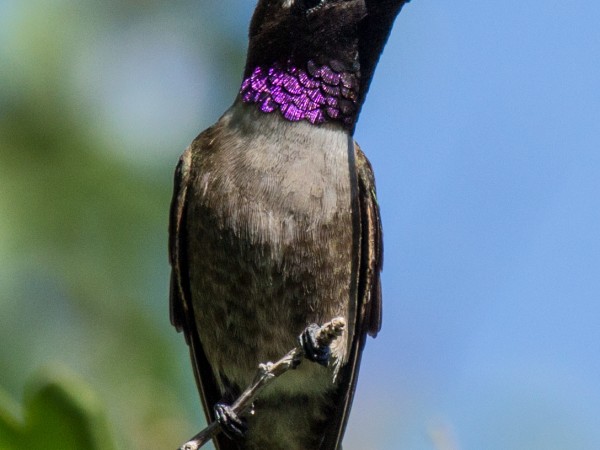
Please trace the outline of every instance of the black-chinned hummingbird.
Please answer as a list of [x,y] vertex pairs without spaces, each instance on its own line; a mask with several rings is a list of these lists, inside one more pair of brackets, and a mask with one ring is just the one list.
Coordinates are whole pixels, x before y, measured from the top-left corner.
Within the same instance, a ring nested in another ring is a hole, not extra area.
[[[353,138],[354,128],[380,54],[404,0],[259,0],[250,25],[248,57],[238,97],[217,123],[200,134],[185,151],[177,165],[170,218],[171,322],[185,334],[207,419],[229,421],[230,434],[240,434],[233,440],[221,433],[214,441],[219,450],[236,449],[337,450],[341,444],[357,381],[360,359],[367,335],[375,336],[381,328],[381,299],[382,235],[372,167]],[[346,331],[333,342],[327,367],[306,363],[281,377],[263,391],[244,420],[228,416],[227,403],[233,401],[253,379],[258,363],[278,359],[297,345],[297,336],[311,323],[321,324],[340,316],[347,322]]]

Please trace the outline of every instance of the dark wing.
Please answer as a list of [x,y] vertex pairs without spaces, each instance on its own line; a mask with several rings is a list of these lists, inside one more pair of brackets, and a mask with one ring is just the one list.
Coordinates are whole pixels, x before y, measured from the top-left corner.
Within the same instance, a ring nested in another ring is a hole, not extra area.
[[365,330],[371,337],[376,337],[381,328],[382,320],[382,300],[380,274],[383,267],[383,236],[379,206],[377,200],[374,173],[371,165],[359,146],[355,143],[358,178],[361,221],[361,258],[359,286],[359,305],[360,317],[362,321],[359,329],[364,335]]
[[176,327],[177,331],[184,331],[188,341],[188,330],[186,318],[189,310],[187,302],[189,298],[189,288],[187,284],[187,263],[185,255],[185,238],[183,218],[191,164],[191,149],[187,148],[179,160],[174,175],[174,182],[173,195],[170,208],[169,225],[169,261],[172,269],[170,283],[170,321]]
[[349,330],[354,335],[350,353],[349,361],[340,371],[339,390],[335,393],[337,409],[331,414],[332,420],[328,427],[329,431],[323,442],[322,449],[333,450],[339,449],[347,422],[355,390],[359,369],[360,361],[367,335],[376,336],[381,327],[382,307],[380,277],[383,261],[383,251],[382,230],[379,211],[376,196],[374,175],[370,164],[358,145],[355,143],[355,159],[358,188],[358,201],[360,224],[360,233],[357,300],[357,314],[354,330]]
[[[179,160],[174,177],[174,189],[170,212],[169,227],[169,258],[171,266],[170,297],[170,316],[171,322],[178,331],[183,331],[186,341],[189,346],[197,387],[200,393],[207,421],[211,422],[215,420],[213,409],[214,404],[221,400],[219,390],[213,373],[208,363],[197,332],[190,290],[187,251],[186,211],[186,197],[190,181],[190,175],[192,164],[192,153],[195,148],[201,148],[206,134],[202,133],[186,150]],[[238,448],[229,439],[218,436],[213,441],[218,450],[234,450]]]

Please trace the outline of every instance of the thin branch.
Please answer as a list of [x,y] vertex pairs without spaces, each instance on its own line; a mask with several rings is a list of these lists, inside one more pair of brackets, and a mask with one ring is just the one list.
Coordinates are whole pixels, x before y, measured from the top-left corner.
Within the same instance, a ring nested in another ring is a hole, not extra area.
[[[231,406],[232,410],[238,415],[241,415],[249,409],[261,390],[276,378],[280,376],[291,369],[295,369],[301,362],[304,356],[304,350],[300,345],[291,350],[284,356],[274,363],[270,362],[259,364],[257,372],[254,380],[238,398],[234,402]],[[338,317],[320,327],[316,337],[318,345],[330,346],[334,339],[340,336],[346,326],[345,319]],[[181,446],[179,450],[197,450],[218,434],[221,430],[220,424],[216,421],[211,423],[204,429],[187,442]]]

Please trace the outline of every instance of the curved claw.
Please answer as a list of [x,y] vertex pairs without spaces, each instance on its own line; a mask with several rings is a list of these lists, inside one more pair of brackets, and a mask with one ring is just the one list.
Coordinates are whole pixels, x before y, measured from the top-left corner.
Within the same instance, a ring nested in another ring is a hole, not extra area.
[[311,324],[304,330],[298,338],[298,340],[304,351],[306,357],[310,360],[326,367],[328,364],[331,354],[330,347],[327,345],[320,345],[317,341],[317,334],[320,328],[317,324]]
[[220,425],[222,430],[227,437],[231,439],[237,439],[242,438],[246,435],[248,427],[247,426],[246,421],[241,418],[232,410],[231,406],[225,403],[216,403],[214,409],[216,419]]

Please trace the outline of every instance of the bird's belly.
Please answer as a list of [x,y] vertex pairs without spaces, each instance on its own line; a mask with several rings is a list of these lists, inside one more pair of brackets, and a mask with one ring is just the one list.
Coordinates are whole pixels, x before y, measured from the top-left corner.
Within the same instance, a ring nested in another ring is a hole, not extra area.
[[[281,154],[259,170],[247,161],[199,174],[191,187],[193,200],[187,212],[187,236],[189,243],[191,291],[198,331],[208,360],[224,394],[239,391],[251,381],[259,363],[278,359],[297,344],[296,338],[308,324],[325,322],[339,316],[349,318],[354,292],[353,275],[356,251],[351,165],[346,151],[341,151],[336,155],[305,156],[294,155],[293,165],[281,163],[287,156]],[[290,393],[318,393],[332,387],[332,373],[315,364],[303,364],[299,370],[286,375],[285,381],[273,385]],[[344,360],[348,348],[347,336],[343,336],[333,349],[340,363]]]

